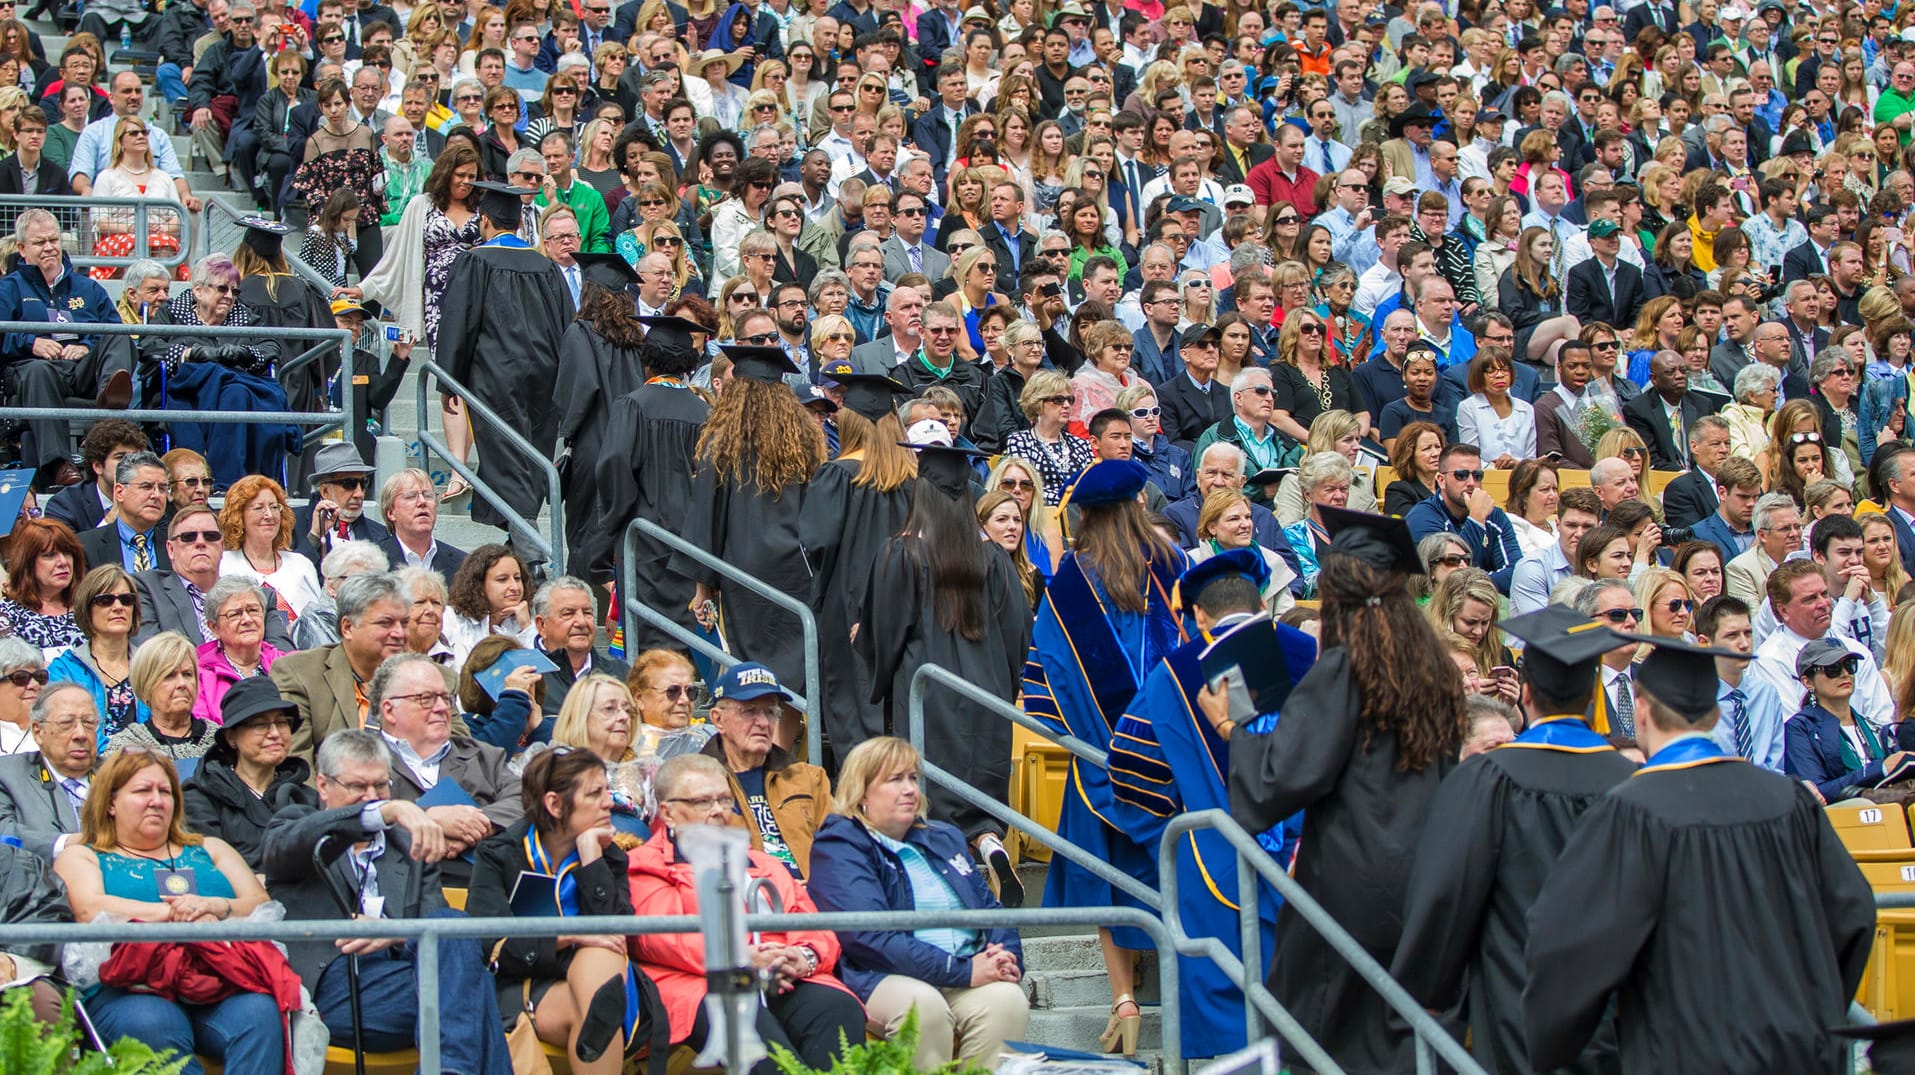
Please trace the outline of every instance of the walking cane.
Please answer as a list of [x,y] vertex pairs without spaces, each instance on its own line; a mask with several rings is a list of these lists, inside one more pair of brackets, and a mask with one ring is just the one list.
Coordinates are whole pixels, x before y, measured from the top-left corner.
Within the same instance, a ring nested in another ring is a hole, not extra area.
[[[348,954],[347,967],[350,1017],[351,1015],[355,1075],[365,1075],[365,1052],[364,1048],[358,958],[357,954]],[[312,864],[316,875],[332,897],[346,919],[351,920],[360,912],[340,894],[327,873],[328,856],[324,853],[335,838],[329,833],[318,840],[312,853]]]

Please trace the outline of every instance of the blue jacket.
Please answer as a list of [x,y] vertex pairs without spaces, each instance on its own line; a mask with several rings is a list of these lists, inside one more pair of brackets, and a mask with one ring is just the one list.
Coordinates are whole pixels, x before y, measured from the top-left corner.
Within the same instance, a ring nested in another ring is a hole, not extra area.
[[[1860,770],[1848,770],[1842,756],[1843,733],[1838,718],[1820,706],[1807,706],[1785,722],[1784,770],[1788,776],[1813,783],[1826,801],[1832,803],[1849,796],[1852,789],[1879,781],[1883,775],[1883,758],[1864,759],[1865,763]],[[1875,754],[1885,754],[1873,729],[1863,720],[1862,731],[1867,741],[1876,744]]]
[[[882,846],[859,820],[835,813],[826,817],[813,840],[808,888],[821,912],[895,911],[916,909],[906,868],[896,855]],[[842,948],[839,971],[843,981],[865,1002],[885,975],[895,974],[913,978],[939,988],[965,988],[971,984],[971,959],[954,955],[919,939],[907,930],[839,931]],[[943,822],[923,820],[908,833],[905,841],[919,848],[968,909],[996,909],[1001,906],[990,892],[980,869],[973,866],[965,838],[956,828]],[[1021,946],[1016,930],[1000,929],[986,932],[985,942],[999,944],[1016,955],[1022,966]]]
[[1899,375],[1888,378],[1869,378],[1861,386],[1858,406],[1857,438],[1864,465],[1870,464],[1877,447],[1876,437],[1880,429],[1889,425],[1895,410],[1903,411],[1905,421],[1902,438],[1905,442],[1915,435],[1915,420],[1910,420],[1908,413],[1908,389],[1906,376]]
[[[11,271],[0,282],[0,320],[93,323],[121,323],[113,301],[99,284],[74,268],[69,259],[63,256],[64,275],[50,288],[38,267],[25,262],[16,255],[11,261]],[[7,333],[0,342],[0,357],[10,362],[30,358],[32,346],[38,335],[29,333]],[[100,342],[96,336],[82,336],[79,341],[91,350]],[[58,311],[60,317],[51,316],[49,311]]]
[[103,755],[111,737],[123,731],[132,724],[150,720],[150,711],[145,702],[135,699],[135,709],[130,722],[115,722],[108,712],[108,690],[93,661],[85,645],[61,652],[47,667],[50,683],[72,683],[83,687],[92,695],[100,721],[97,746]]
[[1743,551],[1736,541],[1737,536],[1718,512],[1714,512],[1694,525],[1691,532],[1694,539],[1708,541],[1717,546],[1725,564]]
[[549,742],[557,718],[549,716],[544,718],[522,745],[521,740],[532,706],[530,697],[522,691],[508,690],[502,692],[492,713],[484,716],[467,714],[469,729],[473,738],[506,751],[508,755],[515,755],[530,743]]
[[1134,444],[1133,459],[1142,464],[1150,471],[1150,478],[1172,503],[1183,499],[1193,490],[1194,472],[1188,451],[1174,444],[1160,433],[1153,440],[1147,451],[1137,450]]
[[1490,573],[1500,592],[1507,594],[1516,565],[1523,557],[1519,540],[1507,515],[1501,508],[1492,508],[1486,525],[1466,516],[1460,523],[1453,519],[1444,505],[1440,492],[1412,507],[1404,519],[1416,543],[1436,532],[1456,533],[1471,549],[1472,565]]

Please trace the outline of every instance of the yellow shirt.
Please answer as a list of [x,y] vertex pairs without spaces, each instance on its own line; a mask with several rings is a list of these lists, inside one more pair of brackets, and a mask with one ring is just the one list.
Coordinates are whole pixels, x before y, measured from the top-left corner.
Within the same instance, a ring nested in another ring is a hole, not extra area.
[[1702,232],[1698,217],[1692,215],[1687,223],[1693,240],[1692,260],[1695,266],[1706,273],[1715,271],[1717,267],[1713,254],[1713,245],[1717,232]]

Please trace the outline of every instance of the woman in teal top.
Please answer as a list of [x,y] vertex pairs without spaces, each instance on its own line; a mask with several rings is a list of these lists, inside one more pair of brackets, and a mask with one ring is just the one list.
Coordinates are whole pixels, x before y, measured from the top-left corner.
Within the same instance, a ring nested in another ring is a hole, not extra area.
[[1067,217],[1060,214],[1059,224],[1072,242],[1070,258],[1069,279],[1082,280],[1086,263],[1091,257],[1106,256],[1115,261],[1119,280],[1123,279],[1127,273],[1127,264],[1117,248],[1109,243],[1103,228],[1103,211],[1093,197],[1076,191],[1078,196],[1072,203]]
[[[216,921],[249,915],[268,895],[240,856],[225,842],[188,833],[184,828],[178,776],[165,755],[124,751],[108,758],[92,776],[87,800],[81,811],[81,832],[56,854],[54,869],[66,887],[76,921],[86,922],[108,912],[138,922]],[[200,1054],[219,1058],[227,1070],[238,1072],[285,1071],[284,1024],[275,999],[263,993],[238,993],[212,1005],[182,1004],[161,996],[100,986],[87,999],[88,1012],[101,1036],[109,1042],[125,1036],[188,1058]],[[183,1070],[186,1075],[203,1075],[200,1061],[191,1058]]]

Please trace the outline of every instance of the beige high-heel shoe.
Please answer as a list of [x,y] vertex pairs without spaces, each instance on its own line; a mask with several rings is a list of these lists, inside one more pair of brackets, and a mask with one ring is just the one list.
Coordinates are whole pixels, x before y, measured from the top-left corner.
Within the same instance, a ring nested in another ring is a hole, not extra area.
[[[1109,1022],[1099,1041],[1100,1050],[1105,1053],[1116,1053],[1126,1056],[1135,1056],[1141,1025],[1141,1009],[1131,994],[1126,993],[1115,998]],[[1119,1011],[1127,1004],[1136,1014],[1120,1015]]]

